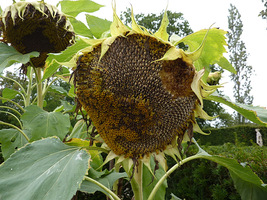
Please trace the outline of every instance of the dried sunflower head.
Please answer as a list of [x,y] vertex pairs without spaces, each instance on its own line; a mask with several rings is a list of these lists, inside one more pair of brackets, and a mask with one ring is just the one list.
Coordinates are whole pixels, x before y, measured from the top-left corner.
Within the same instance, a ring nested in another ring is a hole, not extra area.
[[77,56],[77,64],[74,75],[78,103],[85,109],[92,120],[98,132],[103,140],[112,151],[113,155],[109,156],[110,159],[117,155],[127,158],[138,159],[145,158],[152,154],[161,156],[163,151],[175,157],[178,153],[177,144],[180,145],[185,133],[192,137],[193,127],[196,127],[195,130],[199,130],[195,120],[195,116],[203,117],[207,117],[201,106],[204,85],[205,94],[209,94],[210,88],[201,81],[203,71],[197,72],[192,64],[197,54],[186,54],[183,50],[178,49],[166,40],[168,37],[166,30],[167,16],[165,15],[161,26],[158,32],[153,35],[136,24],[132,16],[132,30],[129,30],[120,20],[114,12],[114,20],[111,26],[111,30],[112,37],[89,42],[93,45],[82,51],[82,55]]
[[40,52],[40,56],[37,58],[32,58],[31,62],[32,61],[35,67],[43,67],[48,53],[59,53],[65,49],[74,42],[74,34],[72,26],[64,14],[60,11],[54,6],[41,2],[18,2],[6,8],[2,15],[0,19],[0,28],[2,32],[3,41],[10,44],[18,51],[23,54],[25,54],[34,51]]

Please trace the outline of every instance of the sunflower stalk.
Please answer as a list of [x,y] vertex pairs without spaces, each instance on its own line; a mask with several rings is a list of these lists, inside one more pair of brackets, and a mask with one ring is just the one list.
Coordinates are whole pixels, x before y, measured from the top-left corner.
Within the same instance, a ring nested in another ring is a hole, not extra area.
[[138,164],[135,169],[133,177],[131,181],[131,184],[134,195],[134,199],[137,200],[143,200],[143,163],[140,159],[138,162]]
[[38,68],[34,71],[36,72],[37,86],[37,106],[40,106],[38,107],[43,108],[43,95],[42,80],[41,82],[42,78],[42,69],[40,68]]
[[32,92],[32,82],[33,74],[33,70],[31,67],[30,70],[29,77],[28,77],[29,79],[27,91],[26,95],[25,106],[26,107],[30,105],[30,99]]
[[9,126],[19,131],[25,138],[28,142],[30,141],[29,137],[19,128],[12,124],[1,121],[0,120],[0,124],[4,125]]
[[113,199],[118,200],[120,200],[120,198],[113,192],[105,186],[100,183],[97,181],[87,176],[85,176],[84,179],[95,184],[101,188],[110,195]]

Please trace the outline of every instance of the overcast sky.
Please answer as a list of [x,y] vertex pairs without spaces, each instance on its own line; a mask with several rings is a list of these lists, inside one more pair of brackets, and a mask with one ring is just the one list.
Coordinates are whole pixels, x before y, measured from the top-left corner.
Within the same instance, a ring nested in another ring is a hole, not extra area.
[[[236,6],[240,13],[243,24],[243,30],[242,39],[245,43],[249,55],[248,60],[248,64],[252,66],[255,71],[252,81],[252,94],[254,97],[254,105],[267,107],[267,95],[266,91],[267,81],[267,61],[266,63],[267,51],[266,49],[267,45],[267,21],[258,16],[259,12],[264,8],[263,3],[259,0],[185,0],[169,0],[168,9],[174,12],[180,12],[184,14],[184,18],[189,21],[189,23],[194,32],[208,27],[215,22],[215,27],[219,27],[227,31],[228,27],[228,10],[230,7],[230,3]],[[159,13],[166,8],[168,0],[116,0],[117,14],[119,14],[132,4],[135,13]],[[94,1],[105,6],[95,13],[96,16],[110,20],[112,20],[112,15],[111,0],[96,0]],[[233,86],[230,83],[225,85],[224,91],[228,96],[232,97]],[[7,6],[12,3],[12,0],[0,0],[0,4],[3,10]],[[225,72],[223,82],[229,81],[229,74]],[[45,2],[55,5],[59,1],[51,0],[46,0]]]

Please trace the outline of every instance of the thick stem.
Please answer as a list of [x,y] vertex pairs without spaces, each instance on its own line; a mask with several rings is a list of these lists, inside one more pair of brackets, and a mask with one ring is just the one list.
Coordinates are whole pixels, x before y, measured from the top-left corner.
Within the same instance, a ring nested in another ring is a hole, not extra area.
[[43,108],[43,98],[42,83],[42,70],[41,68],[37,68],[36,70],[37,86],[37,106],[40,106],[38,107]]
[[29,106],[30,104],[30,100],[32,92],[32,84],[33,70],[31,66],[30,71],[29,79],[28,86],[26,96],[25,107]]
[[138,162],[139,162],[134,172],[134,175],[131,181],[131,184],[134,195],[134,199],[137,200],[143,200],[143,180],[142,182],[143,178],[143,162],[139,160]]

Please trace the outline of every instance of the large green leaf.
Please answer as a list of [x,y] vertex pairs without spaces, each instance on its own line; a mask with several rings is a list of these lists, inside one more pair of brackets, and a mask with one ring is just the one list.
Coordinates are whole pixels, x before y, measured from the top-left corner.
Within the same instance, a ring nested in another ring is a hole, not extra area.
[[14,129],[4,129],[0,130],[0,137],[1,149],[3,156],[5,160],[13,153],[19,148],[26,144],[27,142],[27,140],[25,138],[18,130]]
[[108,21],[109,20],[99,18],[88,14],[86,14],[86,18],[88,26],[89,26],[91,31],[96,38],[101,38],[102,34],[110,29],[110,26],[112,22]]
[[8,67],[15,63],[21,63],[25,64],[29,61],[31,57],[35,57],[39,56],[39,53],[37,52],[33,52],[26,54],[22,54],[17,51],[11,46],[8,45],[4,43],[0,43],[0,72],[1,74],[4,69],[4,68]]
[[37,140],[46,137],[53,136],[57,136],[61,139],[63,139],[69,131],[70,125],[69,115],[63,115],[62,113],[56,112],[47,112],[38,107],[34,105],[25,108],[25,111],[21,118],[21,120],[23,123],[24,128],[30,131],[31,135],[31,141]]
[[11,155],[9,159],[4,162],[0,167],[0,199],[11,200],[17,199],[34,200],[38,199],[47,200],[71,199],[79,187],[88,169],[88,165],[90,157],[87,152],[79,148],[66,145],[57,138],[49,138],[37,141],[28,144],[15,153]]
[[[79,39],[76,39],[76,43],[73,45],[69,47],[61,53],[59,54],[49,54],[49,56],[47,59],[48,63],[48,67],[46,67],[44,71],[43,80],[44,80],[52,76],[56,72],[60,65],[58,62],[64,62],[70,61],[75,54],[80,50],[88,46],[85,42]],[[55,62],[56,60],[57,62]]]
[[84,23],[74,18],[70,18],[70,21],[73,27],[76,34],[86,37],[93,38],[93,36],[91,32]]
[[76,0],[78,1],[62,0],[64,1],[60,1],[61,8],[62,12],[68,15],[70,15],[76,17],[79,13],[83,12],[87,12],[89,13],[94,12],[100,9],[103,5],[98,4],[93,1],[89,0]]
[[[2,95],[4,98],[11,99],[15,98],[16,95],[20,93],[19,92],[15,90],[8,88],[4,88],[3,92],[2,90]],[[7,100],[2,100],[2,103],[5,103],[6,101]]]
[[[121,178],[126,178],[127,176],[126,172],[122,173],[115,172],[114,171],[106,175],[105,175],[97,179],[94,179],[103,185],[110,189],[112,189],[112,187],[115,181]],[[79,190],[84,192],[91,193],[95,193],[96,191],[100,191],[106,194],[107,194],[104,190],[97,185],[89,181],[85,180],[84,180],[81,185],[81,186]]]
[[222,103],[232,108],[245,117],[253,122],[258,124],[260,125],[267,126],[267,110],[264,108],[260,107],[256,107],[248,105],[237,103],[232,102],[228,96],[221,96],[216,92],[204,99],[216,101],[217,102]]
[[[194,62],[194,64],[198,70],[202,69],[203,67],[207,67],[220,61],[220,60],[223,56],[223,53],[226,53],[226,50],[224,46],[226,46],[225,36],[224,36],[227,32],[223,30],[215,28],[211,28],[213,29],[210,29],[206,38],[202,52],[202,53],[198,60]],[[188,45],[190,52],[192,52],[196,50],[202,43],[205,36],[208,30],[204,29],[187,36],[178,41],[177,43],[182,43],[182,42],[187,45]],[[229,64],[228,66],[227,71],[229,68]]]
[[264,185],[260,178],[254,173],[252,171],[249,166],[243,166],[236,161],[232,159],[215,156],[201,155],[200,158],[202,158],[210,160],[219,164],[227,168],[228,169],[233,180],[236,188],[241,196],[243,200],[265,199],[267,196],[267,187],[266,183],[264,187]]

